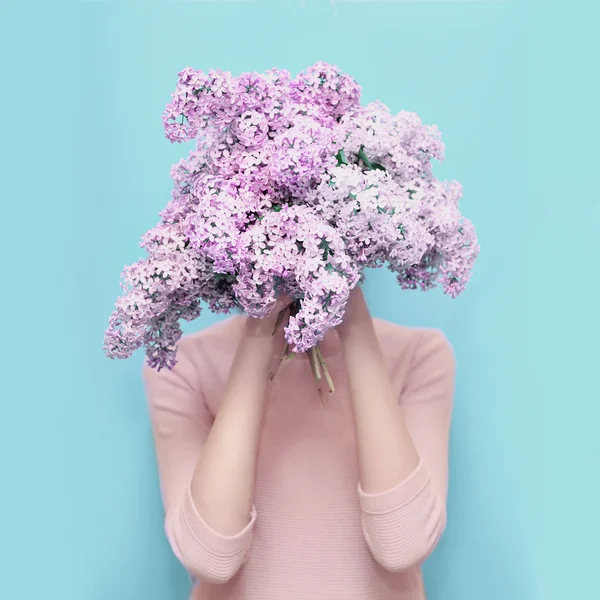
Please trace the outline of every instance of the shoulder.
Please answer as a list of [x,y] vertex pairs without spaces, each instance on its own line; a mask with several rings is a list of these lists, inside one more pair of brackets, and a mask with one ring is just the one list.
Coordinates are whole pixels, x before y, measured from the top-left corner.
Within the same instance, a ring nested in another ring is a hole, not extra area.
[[162,380],[173,382],[178,381],[192,388],[197,387],[197,382],[203,378],[201,373],[202,367],[210,358],[218,360],[234,354],[242,331],[243,317],[235,315],[222,320],[208,326],[199,331],[184,335],[177,343],[176,356],[176,363],[172,369],[163,369],[159,370],[149,367],[145,359],[142,371],[144,380],[150,384]]
[[378,338],[383,351],[396,361],[408,361],[412,363],[425,361],[429,363],[433,361],[453,367],[455,360],[454,350],[449,340],[441,330],[433,328],[403,326],[383,319],[374,318],[374,323]]
[[224,319],[210,325],[199,331],[183,336],[178,343],[178,352],[188,357],[197,358],[202,358],[208,351],[213,355],[225,355],[234,353],[237,347],[243,329],[244,315],[235,315]]
[[451,411],[453,402],[455,375],[455,357],[453,348],[450,342],[440,329],[402,326],[386,321],[379,320],[376,325],[382,348],[385,347],[392,364],[392,380],[399,394],[399,400],[403,405],[416,404],[422,405],[434,403],[445,411]]

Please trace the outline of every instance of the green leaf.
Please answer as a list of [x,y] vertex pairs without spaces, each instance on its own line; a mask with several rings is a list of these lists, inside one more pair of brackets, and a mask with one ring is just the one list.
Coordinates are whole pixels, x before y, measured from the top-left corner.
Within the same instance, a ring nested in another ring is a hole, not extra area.
[[366,155],[364,148],[364,146],[361,146],[359,150],[358,155],[359,159],[361,159],[367,167],[368,169],[372,169],[373,168],[371,163]]
[[336,155],[336,158],[338,162],[337,166],[341,166],[342,164],[347,165],[349,164],[343,148],[341,149],[340,149]]
[[363,146],[361,146],[358,154],[358,158],[363,161],[366,167],[370,170],[381,170],[385,171],[386,169],[380,163],[372,162],[367,157]]

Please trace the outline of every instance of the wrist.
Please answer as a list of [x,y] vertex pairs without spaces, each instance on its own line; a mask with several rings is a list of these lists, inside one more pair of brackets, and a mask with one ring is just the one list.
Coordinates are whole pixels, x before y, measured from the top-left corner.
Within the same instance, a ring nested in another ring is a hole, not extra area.
[[273,334],[274,325],[269,318],[261,319],[255,319],[247,316],[238,348],[238,354],[245,356],[244,360],[259,366],[264,367],[270,366],[273,359],[277,355],[282,351],[285,342],[284,338],[283,325]]
[[276,336],[272,336],[275,322],[270,315],[263,318],[257,318],[246,316],[243,333],[245,337],[251,339],[271,340]]
[[374,328],[372,319],[362,319],[351,324],[343,324],[342,327],[338,327],[338,332],[341,342],[345,344],[364,341],[374,334]]
[[257,395],[261,396],[268,383],[270,369],[274,359],[275,353],[273,344],[266,338],[251,338],[244,335],[239,341],[229,374],[229,387],[240,392],[244,391],[244,395]]

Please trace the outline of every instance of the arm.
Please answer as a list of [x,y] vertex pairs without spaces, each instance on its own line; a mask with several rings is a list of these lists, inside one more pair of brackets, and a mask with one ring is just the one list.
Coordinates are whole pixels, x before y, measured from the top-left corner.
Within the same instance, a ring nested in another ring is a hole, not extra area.
[[253,503],[256,467],[260,435],[262,427],[269,375],[274,353],[274,341],[271,335],[273,325],[269,318],[262,322],[249,319],[236,353],[223,399],[193,475],[191,484],[192,496],[198,510],[212,527],[226,535],[233,535],[241,530],[251,517]]
[[222,583],[230,579],[242,564],[250,545],[252,529],[256,515],[253,505],[255,471],[268,382],[268,370],[271,364],[275,341],[272,335],[272,317],[259,321],[249,319],[235,356],[222,402],[214,421],[204,401],[197,367],[180,346],[178,354],[178,363],[174,369],[157,371],[144,366],[144,376],[154,433],[161,487],[166,514],[165,527],[172,548],[184,566],[195,576],[216,583]]
[[363,529],[366,540],[376,560],[390,571],[399,571],[420,563],[433,551],[445,527],[447,482],[448,443],[454,382],[454,357],[451,347],[442,335],[435,331],[424,332],[413,357],[406,381],[400,382],[401,394],[393,389],[362,294],[352,300],[348,316],[350,323],[341,327],[340,336],[346,361],[356,429],[360,474],[359,497],[363,513]]

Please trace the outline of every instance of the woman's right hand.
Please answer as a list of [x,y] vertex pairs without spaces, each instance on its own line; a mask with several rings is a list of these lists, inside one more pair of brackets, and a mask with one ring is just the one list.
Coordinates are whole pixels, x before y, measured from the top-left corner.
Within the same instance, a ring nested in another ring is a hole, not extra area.
[[[275,338],[274,341],[280,341],[283,336],[283,329],[289,318],[289,312],[293,299],[286,295],[282,295],[278,297],[274,306],[270,313],[265,318],[258,318],[248,317],[246,321],[244,333],[249,337],[268,338]],[[283,315],[281,311],[286,311]]]

